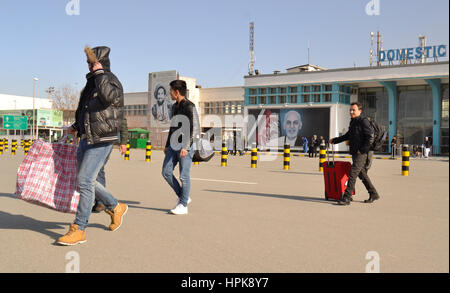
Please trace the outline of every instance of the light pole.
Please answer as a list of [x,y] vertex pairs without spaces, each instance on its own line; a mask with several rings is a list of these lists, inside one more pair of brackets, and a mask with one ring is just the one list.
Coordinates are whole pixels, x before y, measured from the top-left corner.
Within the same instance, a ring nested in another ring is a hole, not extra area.
[[32,139],[36,139],[35,136],[36,136],[35,129],[35,105],[36,87],[36,83],[39,79],[35,77],[33,79],[33,113],[32,130]]

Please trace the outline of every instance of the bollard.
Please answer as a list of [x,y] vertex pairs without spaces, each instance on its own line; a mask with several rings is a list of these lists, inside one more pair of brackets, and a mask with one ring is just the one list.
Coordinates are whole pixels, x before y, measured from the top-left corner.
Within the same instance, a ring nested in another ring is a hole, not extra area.
[[27,156],[30,146],[30,140],[25,140],[24,153],[25,156]]
[[408,149],[408,145],[403,145],[402,160],[402,175],[405,176],[409,176],[409,169],[410,163],[409,165],[410,159],[409,161],[410,155],[410,153]]
[[319,172],[323,172],[323,164],[326,160],[326,148],[325,144],[321,144],[320,146],[319,157]]
[[3,139],[0,139],[0,155],[4,154],[3,153]]
[[7,139],[3,139],[4,145],[4,152],[7,152],[8,150],[8,146],[9,140]]
[[252,147],[251,154],[251,168],[257,168],[257,155],[258,157],[256,145],[255,143]]
[[125,161],[129,161],[130,153],[130,142],[128,141],[126,146],[126,150],[124,158]]
[[15,156],[17,147],[17,140],[13,139],[11,143],[11,155]]
[[290,168],[290,146],[289,144],[285,144],[284,147],[284,161],[283,166],[284,170],[289,170]]
[[146,157],[145,161],[147,162],[151,162],[151,142],[149,141],[147,141],[146,146]]
[[20,142],[20,147],[23,148],[24,146],[24,141],[22,138]]
[[227,153],[228,151],[226,147],[225,142],[222,143],[221,161],[221,165],[222,167],[226,167],[227,165]]

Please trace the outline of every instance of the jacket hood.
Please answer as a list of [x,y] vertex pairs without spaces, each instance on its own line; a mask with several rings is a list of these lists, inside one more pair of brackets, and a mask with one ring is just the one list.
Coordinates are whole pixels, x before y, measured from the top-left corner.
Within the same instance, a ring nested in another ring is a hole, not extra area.
[[102,65],[105,70],[110,71],[110,61],[109,56],[110,52],[110,48],[105,46],[100,46],[98,47],[92,48],[92,50],[95,54],[97,58]]

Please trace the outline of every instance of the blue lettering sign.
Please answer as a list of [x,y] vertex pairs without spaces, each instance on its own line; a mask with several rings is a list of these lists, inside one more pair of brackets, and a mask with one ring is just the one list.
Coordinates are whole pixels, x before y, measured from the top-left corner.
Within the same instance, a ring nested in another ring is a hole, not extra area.
[[413,59],[413,55],[414,49],[412,48],[408,48],[407,51],[407,58],[408,60]]
[[417,59],[421,59],[423,55],[423,52],[422,47],[417,47],[416,49],[416,53],[415,58]]
[[438,48],[438,56],[441,57],[445,57],[447,54],[446,49],[446,45],[440,45]]
[[395,58],[395,51],[393,50],[388,50],[387,57],[389,61],[393,61]]
[[386,55],[385,51],[381,51],[379,52],[378,61],[380,62],[384,62],[386,57]]

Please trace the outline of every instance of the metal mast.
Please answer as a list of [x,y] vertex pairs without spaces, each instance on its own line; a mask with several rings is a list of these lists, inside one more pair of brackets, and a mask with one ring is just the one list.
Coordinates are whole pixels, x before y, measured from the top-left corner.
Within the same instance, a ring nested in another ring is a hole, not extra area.
[[255,58],[254,53],[254,22],[250,22],[250,42],[249,47],[250,55],[250,59],[248,67],[249,71],[249,75],[253,75],[254,73]]

